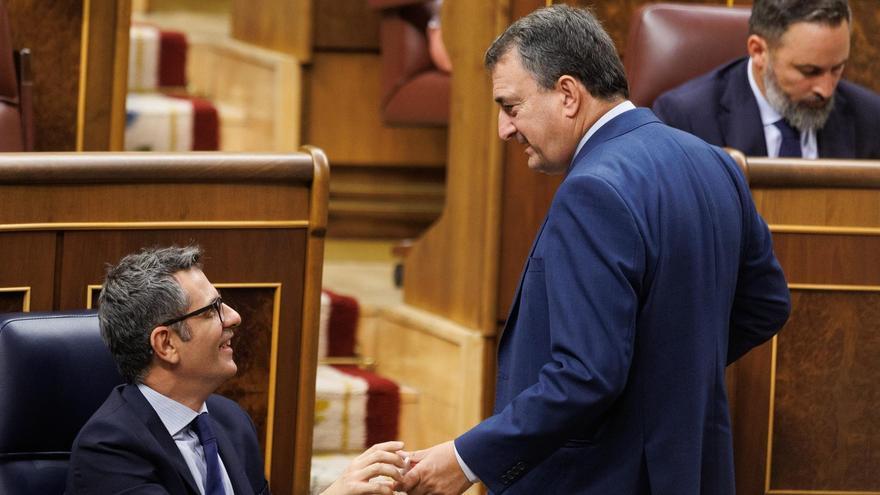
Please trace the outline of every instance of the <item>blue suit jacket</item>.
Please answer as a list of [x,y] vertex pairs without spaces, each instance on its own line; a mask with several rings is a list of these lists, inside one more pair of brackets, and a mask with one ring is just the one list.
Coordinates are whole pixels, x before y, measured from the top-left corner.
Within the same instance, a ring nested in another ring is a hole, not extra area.
[[[112,391],[108,398],[83,427],[73,444],[66,493],[103,495],[119,493],[199,495],[197,486],[178,448],[156,413],[135,385],[120,385]],[[218,395],[211,395],[207,401],[220,454],[236,494],[269,494],[269,489],[263,473],[263,463],[255,428],[249,416],[234,402]]]
[[[733,61],[663,94],[654,101],[653,110],[659,118],[669,125],[694,134],[714,145],[736,148],[749,156],[767,156],[766,144],[758,106],[748,81],[747,70],[748,58]],[[819,158],[853,158],[880,159],[880,141],[877,137],[880,130],[880,96],[861,86],[841,80],[835,94],[835,105],[824,127],[817,134]]]
[[602,127],[582,148],[556,194],[527,261],[499,347],[495,414],[454,441],[463,460],[494,493],[716,495],[734,494],[732,442],[725,384],[725,366],[778,331],[789,314],[789,291],[774,253],[768,228],[755,209],[744,176],[727,154],[695,137],[662,124],[647,108],[624,112]]

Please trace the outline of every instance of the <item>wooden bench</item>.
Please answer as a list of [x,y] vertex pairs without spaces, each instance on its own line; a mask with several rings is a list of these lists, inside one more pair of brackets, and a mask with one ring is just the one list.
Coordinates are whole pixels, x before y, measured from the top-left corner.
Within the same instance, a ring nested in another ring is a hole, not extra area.
[[106,265],[144,246],[197,243],[205,248],[205,271],[243,318],[243,330],[235,347],[240,373],[219,391],[237,400],[254,418],[265,451],[266,471],[273,494],[304,493],[308,492],[313,423],[318,314],[328,193],[328,165],[324,153],[312,147],[301,153],[271,154],[185,153],[90,153],[0,154],[0,249],[6,261],[0,269],[0,312],[62,310],[91,307],[99,291]]

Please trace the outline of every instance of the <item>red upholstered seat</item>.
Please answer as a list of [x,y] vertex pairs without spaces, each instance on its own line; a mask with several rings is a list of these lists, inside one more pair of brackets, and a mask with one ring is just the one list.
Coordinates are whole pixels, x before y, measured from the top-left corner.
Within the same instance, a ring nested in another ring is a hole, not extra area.
[[434,66],[431,58],[426,30],[431,14],[429,0],[369,0],[370,6],[381,11],[380,38],[382,57],[382,119],[387,124],[404,125],[446,126],[449,120],[449,108],[450,74]]
[[624,62],[630,87],[630,98],[637,106],[650,106],[657,96],[734,58],[747,55],[746,45],[750,8],[666,3],[643,5],[632,17]]

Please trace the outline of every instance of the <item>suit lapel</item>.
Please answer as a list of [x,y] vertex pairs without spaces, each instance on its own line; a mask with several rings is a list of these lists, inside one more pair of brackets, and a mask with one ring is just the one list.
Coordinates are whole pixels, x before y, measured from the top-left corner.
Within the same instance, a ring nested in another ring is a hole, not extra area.
[[[737,66],[728,72],[722,83],[725,89],[720,100],[720,112],[718,116],[721,134],[725,139],[724,146],[730,147],[740,150],[749,155],[762,156],[767,156],[766,139],[764,135],[762,122],[757,102],[748,80],[747,64],[750,59],[746,58]],[[749,152],[755,150],[754,154]]]
[[229,438],[224,427],[215,420],[211,418],[215,435],[217,439],[219,453],[231,482],[236,495],[250,495],[254,493],[246,473],[243,465],[233,444]]
[[851,114],[846,108],[848,103],[844,96],[838,91],[835,96],[835,106],[824,126],[817,134],[818,156],[822,158],[851,158],[856,148],[856,132],[854,120],[844,117]]
[[164,451],[166,458],[172,465],[185,482],[191,493],[196,494],[200,493],[190,471],[177,446],[153,408],[135,385],[126,385],[123,391],[123,395],[129,405],[135,412],[137,416],[144,424]]
[[[654,122],[661,123],[650,109],[643,108],[637,108],[619,115],[605,124],[585,143],[573,161],[569,172],[579,166],[587,163],[586,156],[597,146],[613,138],[631,131],[646,124]],[[498,340],[500,346],[502,339],[515,322],[520,300],[522,285],[528,266],[528,259],[532,257],[548,220],[549,211],[534,240],[523,268],[515,293],[512,305]]]
[[547,220],[546,214],[544,220],[537,234],[534,239],[526,259],[526,263],[524,263],[520,278],[513,298],[513,302],[510,309],[504,326],[499,335],[498,342],[500,347],[501,338],[507,333],[507,329],[510,328],[515,321],[516,311],[518,310],[522,285],[528,266],[528,261],[532,256],[546,224]]

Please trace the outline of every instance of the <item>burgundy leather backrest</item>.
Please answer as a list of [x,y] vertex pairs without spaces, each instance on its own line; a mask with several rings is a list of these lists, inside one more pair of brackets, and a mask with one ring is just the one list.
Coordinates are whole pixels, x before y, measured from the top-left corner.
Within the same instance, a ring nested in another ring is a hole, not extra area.
[[747,55],[748,22],[751,8],[664,3],[643,5],[635,14],[631,21],[624,63],[630,88],[630,98],[637,106],[650,106],[657,96],[734,58]]

